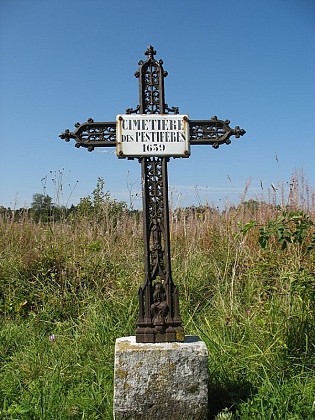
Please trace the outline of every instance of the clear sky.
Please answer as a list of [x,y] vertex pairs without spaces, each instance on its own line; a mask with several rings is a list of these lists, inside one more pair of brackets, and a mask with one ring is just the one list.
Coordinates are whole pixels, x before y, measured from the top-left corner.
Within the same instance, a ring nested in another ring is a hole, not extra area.
[[315,185],[315,2],[311,0],[193,0],[151,1],[147,0],[0,0],[0,147],[0,205],[13,208],[30,205],[33,193],[48,193],[60,204],[75,203],[92,192],[99,176],[105,178],[105,188],[117,199],[140,207],[140,164],[136,161],[118,160],[113,149],[88,151],[61,140],[58,135],[67,128],[72,131],[76,122],[84,122],[91,117],[96,121],[114,121],[116,115],[138,104],[138,81],[134,75],[148,45],[153,45],[169,74],[165,81],[166,103],[177,107],[192,119],[207,119],[214,115],[231,121],[231,127],[238,125],[247,131],[245,136],[215,150],[205,146],[193,146],[190,159],[172,159],[169,164],[169,180],[172,204],[179,205],[231,202],[238,202],[246,185],[250,184],[247,197],[261,197],[272,185],[287,185],[294,171],[302,171],[311,188]]

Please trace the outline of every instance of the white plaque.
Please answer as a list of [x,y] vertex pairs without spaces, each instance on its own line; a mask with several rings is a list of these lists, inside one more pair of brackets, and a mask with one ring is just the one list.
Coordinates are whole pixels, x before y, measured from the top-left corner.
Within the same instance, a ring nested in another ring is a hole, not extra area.
[[189,157],[190,153],[189,130],[189,123],[187,115],[148,114],[124,114],[116,116],[117,124],[116,153],[119,158],[132,157],[154,156],[171,157]]

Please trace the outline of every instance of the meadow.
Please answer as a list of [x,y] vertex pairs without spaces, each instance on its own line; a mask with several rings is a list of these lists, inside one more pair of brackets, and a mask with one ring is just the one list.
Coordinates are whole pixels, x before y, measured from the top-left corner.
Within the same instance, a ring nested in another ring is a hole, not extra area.
[[[295,178],[287,195],[275,187],[264,200],[241,200],[239,205],[220,210],[207,205],[173,210],[170,219],[173,279],[180,291],[180,308],[186,334],[199,335],[209,349],[209,390],[210,406],[209,419],[248,419],[311,420],[315,417],[315,200],[310,188]],[[0,224],[0,418],[25,420],[112,419],[114,345],[117,337],[134,335],[137,316],[137,291],[143,280],[142,212],[131,211],[98,188],[71,212],[55,219],[53,212],[43,220],[34,218],[29,212],[19,212],[18,218],[13,212],[1,211]]]

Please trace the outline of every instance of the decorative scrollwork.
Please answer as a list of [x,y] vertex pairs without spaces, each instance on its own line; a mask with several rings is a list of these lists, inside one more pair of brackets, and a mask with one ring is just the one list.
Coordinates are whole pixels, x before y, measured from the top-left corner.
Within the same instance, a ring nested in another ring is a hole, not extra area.
[[175,115],[179,114],[179,108],[177,107],[168,107],[167,103],[166,105],[165,103],[165,114],[175,114]]
[[159,66],[156,61],[151,58],[150,57],[150,61],[146,63],[143,68],[143,82],[144,88],[143,90],[144,108],[145,113],[150,114],[159,114],[164,112],[161,109],[160,99],[159,78],[159,74],[160,70]]
[[149,57],[146,61],[140,60],[138,63],[140,67],[135,73],[135,77],[139,78],[140,92],[140,104],[135,108],[128,108],[126,111],[127,114],[179,114],[179,107],[170,107],[165,103],[164,96],[164,79],[168,73],[163,68],[163,60],[155,60],[156,51],[150,44],[144,54]]
[[209,120],[194,120],[189,122],[190,132],[190,144],[207,144],[211,145],[216,148],[223,144],[230,144],[231,142],[230,137],[234,135],[237,138],[244,135],[246,131],[237,126],[233,129],[229,127],[230,121],[228,120],[218,120],[216,115]]
[[164,280],[166,279],[164,261],[163,238],[165,233],[164,224],[164,193],[162,167],[162,158],[152,157],[145,160],[146,168],[145,172],[147,191],[147,201],[149,221],[149,225],[150,251],[149,249],[150,257],[150,270],[151,280],[154,280],[158,276]]
[[68,130],[64,130],[66,131],[58,136],[68,142],[70,139],[74,139],[76,142],[75,147],[86,147],[90,151],[94,150],[95,147],[112,147],[116,146],[116,122],[95,122],[91,118],[85,123],[81,124],[76,122],[75,127],[77,128],[73,133]]
[[126,114],[138,114],[140,111],[140,105],[137,105],[136,108],[132,109],[134,108],[130,108],[126,109]]

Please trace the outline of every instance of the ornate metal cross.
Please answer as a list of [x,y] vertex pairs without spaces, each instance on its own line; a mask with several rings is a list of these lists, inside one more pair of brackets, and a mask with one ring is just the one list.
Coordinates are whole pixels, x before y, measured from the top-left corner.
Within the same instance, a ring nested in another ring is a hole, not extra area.
[[[153,152],[151,156],[139,157],[142,173],[142,182],[145,270],[145,278],[143,286],[139,290],[139,315],[136,332],[136,342],[165,342],[184,341],[184,331],[180,315],[178,289],[172,281],[171,262],[169,220],[167,163],[170,158],[163,156],[154,156]],[[163,68],[163,60],[155,60],[156,51],[150,45],[144,54],[148,57],[145,61],[139,61],[139,68],[135,75],[139,80],[139,105],[134,109],[127,109],[125,114],[178,114],[178,107],[170,107],[165,103],[164,92],[164,79],[168,74]],[[189,120],[189,137],[190,145],[200,144],[210,145],[217,149],[222,144],[231,144],[230,136],[238,138],[244,135],[246,131],[236,126],[233,130],[229,125],[230,121],[219,120],[215,116],[208,120]],[[76,147],[85,146],[89,151],[93,151],[95,147],[115,147],[117,139],[116,122],[95,122],[90,118],[85,124],[75,123],[76,130],[72,133],[68,130],[58,136],[66,141],[74,138]]]

